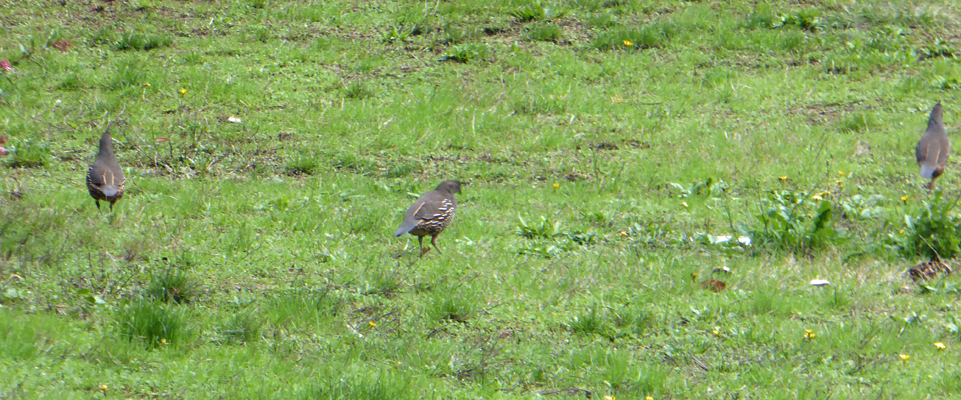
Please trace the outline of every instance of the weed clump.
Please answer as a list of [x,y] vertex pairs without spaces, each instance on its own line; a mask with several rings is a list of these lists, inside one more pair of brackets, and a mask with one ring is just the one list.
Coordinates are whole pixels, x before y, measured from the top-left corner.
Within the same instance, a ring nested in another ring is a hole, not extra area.
[[609,50],[620,49],[633,50],[638,49],[640,50],[665,47],[669,40],[677,34],[677,27],[672,23],[657,23],[638,29],[616,29],[602,34],[594,41],[594,47],[600,50]]
[[108,87],[115,89],[120,89],[124,88],[141,86],[148,81],[149,72],[149,68],[146,63],[140,60],[122,60],[116,66],[116,72],[111,76],[112,80]]
[[880,125],[876,120],[875,114],[861,113],[855,113],[850,115],[840,123],[839,130],[843,132],[850,132],[854,133],[866,131],[872,128]]
[[242,312],[232,316],[225,324],[221,333],[226,337],[228,341],[240,344],[244,344],[251,343],[260,338],[260,333],[264,321],[253,312]]
[[342,376],[325,380],[318,384],[318,387],[312,388],[304,398],[349,399],[365,400],[380,399],[390,399],[417,398],[415,387],[417,382],[412,376],[392,372],[387,369],[381,369],[377,371],[365,370],[361,372],[345,372]]
[[194,284],[191,281],[188,274],[178,268],[170,268],[163,272],[155,274],[152,278],[145,291],[148,297],[166,303],[171,303],[186,304],[190,302],[196,291]]
[[61,89],[67,91],[74,91],[79,89],[84,86],[83,82],[80,77],[77,73],[69,73],[64,76],[62,81],[55,86],[56,88]]
[[492,54],[489,46],[479,43],[467,43],[469,44],[456,45],[451,48],[445,55],[440,58],[440,61],[452,61],[462,63],[467,63],[471,61],[487,59]]
[[302,154],[297,157],[289,160],[285,168],[286,174],[290,176],[312,175],[320,169],[321,163],[314,157],[308,154]]
[[575,315],[564,325],[571,333],[586,335],[596,335],[611,340],[622,337],[643,335],[654,326],[656,322],[654,314],[649,310],[639,305],[627,305],[619,310],[610,310],[600,304],[596,304],[580,313]]
[[378,169],[377,162],[360,155],[356,155],[348,153],[340,153],[333,156],[329,162],[338,170],[345,170],[353,173],[364,174]]
[[135,33],[129,33],[122,36],[114,45],[115,49],[119,51],[130,50],[138,50],[145,51],[168,46],[172,43],[172,39],[166,35],[147,34]]
[[320,290],[295,290],[283,292],[270,299],[265,310],[266,319],[275,325],[289,327],[317,324],[339,314],[344,306],[344,301],[333,293],[328,287]]
[[189,333],[185,325],[186,319],[183,311],[161,302],[144,298],[137,301],[120,309],[116,317],[120,332],[123,337],[131,341],[136,340],[142,340],[145,347],[149,349],[180,342],[187,338]]
[[766,247],[779,251],[785,251],[808,256],[813,251],[842,241],[843,237],[834,229],[833,206],[831,202],[825,200],[817,201],[804,193],[785,191],[773,191],[768,198],[762,200],[763,211],[757,216],[759,224],[749,230],[751,241],[757,245],[754,249]]
[[819,14],[819,10],[814,8],[798,10],[792,13],[774,13],[768,6],[760,6],[748,17],[745,25],[750,28],[755,28],[776,29],[784,27],[796,27],[800,29],[812,32],[816,32],[824,27],[824,23]]
[[384,177],[393,179],[398,178],[402,178],[413,174],[419,171],[420,167],[418,165],[411,163],[405,163],[395,163],[387,167],[387,171],[383,175]]
[[931,260],[948,260],[955,257],[961,250],[961,217],[950,214],[959,199],[949,202],[944,200],[941,191],[937,191],[932,201],[923,203],[924,207],[918,216],[905,216],[906,229],[902,235],[894,237],[902,254],[909,257],[920,257]]
[[554,6],[544,4],[539,1],[535,1],[530,3],[519,6],[510,11],[510,15],[517,19],[520,22],[529,22],[539,20],[548,20],[563,17],[566,13],[564,10]]
[[7,161],[7,166],[11,168],[29,168],[42,167],[49,164],[51,156],[48,148],[45,143],[28,140],[24,140],[11,152],[12,156]]
[[537,255],[546,258],[551,258],[561,253],[573,251],[583,246],[591,246],[597,243],[596,233],[592,231],[584,232],[579,230],[569,231],[564,227],[562,221],[550,221],[545,217],[541,217],[541,224],[529,223],[519,216],[519,223],[517,234],[533,242],[520,250],[521,254]]
[[550,24],[540,25],[532,27],[528,32],[528,38],[533,41],[543,41],[556,42],[561,41],[564,37],[564,33],[562,29],[556,25]]
[[443,321],[466,322],[476,314],[477,308],[470,298],[466,298],[454,292],[449,291],[431,300],[427,308],[427,314],[430,319],[436,321]]
[[946,58],[954,59],[958,58],[959,53],[951,46],[949,42],[941,38],[937,38],[934,43],[921,47],[918,51],[919,59],[928,59],[941,57]]
[[606,336],[608,330],[606,326],[604,318],[598,313],[596,309],[592,308],[584,313],[573,317],[567,324],[567,327],[571,332],[590,335],[595,334]]
[[375,94],[374,90],[367,85],[363,83],[359,82],[353,82],[345,87],[345,98],[352,99],[361,100],[373,97]]

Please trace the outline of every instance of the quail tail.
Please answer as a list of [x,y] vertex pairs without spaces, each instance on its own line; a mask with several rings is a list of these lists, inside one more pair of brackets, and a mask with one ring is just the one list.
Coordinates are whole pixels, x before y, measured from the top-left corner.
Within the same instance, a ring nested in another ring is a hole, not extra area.
[[110,185],[105,185],[101,187],[101,191],[103,195],[109,198],[116,196],[118,192],[118,188],[116,186]]

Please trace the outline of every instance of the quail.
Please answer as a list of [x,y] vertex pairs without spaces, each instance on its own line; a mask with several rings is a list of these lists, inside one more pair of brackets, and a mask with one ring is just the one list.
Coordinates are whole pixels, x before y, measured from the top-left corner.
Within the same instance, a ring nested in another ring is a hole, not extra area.
[[439,184],[435,190],[428,192],[423,195],[411,205],[405,214],[401,225],[395,233],[395,237],[408,233],[417,236],[422,256],[431,249],[423,246],[423,237],[431,235],[431,245],[440,252],[436,244],[437,237],[451,222],[455,214],[457,203],[454,194],[461,193],[460,182],[453,180],[446,180]]
[[939,275],[950,275],[952,272],[952,268],[946,263],[939,260],[933,260],[928,262],[924,262],[908,270],[908,274],[915,283],[928,280],[933,279]]
[[943,111],[940,101],[933,108],[930,114],[927,128],[924,135],[920,140],[916,148],[916,160],[921,169],[921,176],[932,180],[925,186],[929,189],[933,188],[935,179],[942,175],[947,164],[951,151],[949,138],[946,134],[943,122]]
[[108,129],[102,135],[99,142],[99,150],[96,159],[87,172],[86,183],[89,193],[94,199],[99,211],[100,208],[99,200],[109,201],[111,212],[115,202],[123,196],[125,179],[122,171],[115,157],[111,136]]

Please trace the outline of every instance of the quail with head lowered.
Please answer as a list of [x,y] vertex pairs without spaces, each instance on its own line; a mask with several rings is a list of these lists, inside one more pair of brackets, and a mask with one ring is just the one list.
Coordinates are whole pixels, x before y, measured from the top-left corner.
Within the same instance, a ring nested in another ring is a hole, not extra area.
[[461,193],[460,182],[453,180],[446,180],[439,184],[435,190],[428,192],[423,195],[411,205],[405,214],[401,225],[395,233],[395,237],[408,233],[417,236],[422,256],[431,249],[423,246],[423,236],[431,235],[431,245],[440,252],[436,244],[437,237],[451,222],[455,214],[457,203],[454,194]]
[[125,178],[116,159],[109,129],[103,133],[99,143],[99,151],[96,159],[87,172],[86,183],[89,193],[95,200],[98,210],[100,209],[99,200],[109,201],[111,212],[115,202],[123,197]]
[[940,101],[933,108],[930,114],[927,128],[924,135],[920,140],[916,148],[916,160],[921,169],[921,176],[932,180],[925,186],[930,189],[933,188],[935,179],[942,175],[947,164],[951,151],[950,140],[946,134],[943,122],[943,111]]

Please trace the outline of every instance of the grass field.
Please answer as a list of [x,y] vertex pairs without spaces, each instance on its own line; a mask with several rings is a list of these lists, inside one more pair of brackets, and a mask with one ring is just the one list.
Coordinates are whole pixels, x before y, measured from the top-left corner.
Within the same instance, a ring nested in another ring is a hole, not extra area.
[[[0,128],[8,154],[0,156],[0,398],[459,399],[531,398],[652,399],[935,399],[961,398],[961,288],[955,275],[914,284],[904,271],[937,253],[946,261],[960,251],[959,169],[952,163],[932,193],[924,189],[912,154],[933,105],[942,100],[949,136],[961,128],[961,7],[955,1],[662,1],[650,0],[508,1],[178,1],[24,0],[4,5],[0,43]],[[465,181],[455,222],[439,238],[440,249],[420,258],[415,236],[392,236],[409,204],[447,178]],[[84,175],[108,124],[127,179],[126,193],[113,212],[97,210],[84,188]]]

